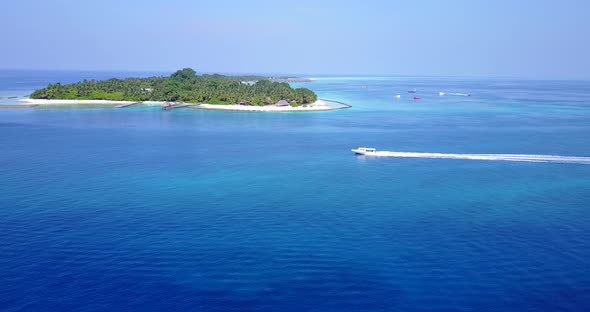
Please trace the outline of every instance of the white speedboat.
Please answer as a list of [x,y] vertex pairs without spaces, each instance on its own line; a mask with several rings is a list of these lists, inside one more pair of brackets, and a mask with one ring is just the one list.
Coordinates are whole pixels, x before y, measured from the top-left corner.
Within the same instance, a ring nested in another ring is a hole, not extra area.
[[355,149],[350,150],[353,152],[358,155],[372,155],[376,154],[376,150],[375,148],[359,147]]

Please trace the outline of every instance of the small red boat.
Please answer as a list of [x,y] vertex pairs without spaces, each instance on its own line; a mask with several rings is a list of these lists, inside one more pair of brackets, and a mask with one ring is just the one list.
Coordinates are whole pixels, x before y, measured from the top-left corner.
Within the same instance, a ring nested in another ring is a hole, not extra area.
[[413,100],[419,100],[422,98],[418,97],[413,97]]

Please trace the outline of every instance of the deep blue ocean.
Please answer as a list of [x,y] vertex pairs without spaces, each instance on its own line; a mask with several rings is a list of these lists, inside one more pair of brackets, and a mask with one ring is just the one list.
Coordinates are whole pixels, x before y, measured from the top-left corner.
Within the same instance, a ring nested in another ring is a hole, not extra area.
[[[574,164],[436,159],[371,158],[353,155],[349,149],[364,146],[393,151],[456,153],[497,153],[590,156],[590,81],[523,80],[499,78],[414,77],[326,77],[301,85],[315,90],[320,97],[350,104],[353,108],[326,112],[290,113],[257,113],[183,109],[163,111],[156,107],[102,108],[0,108],[0,311],[590,311],[590,165]],[[148,73],[0,71],[0,97],[23,96],[50,82],[144,75]],[[438,96],[439,91],[468,93],[472,96]],[[419,101],[406,91],[415,88]]]

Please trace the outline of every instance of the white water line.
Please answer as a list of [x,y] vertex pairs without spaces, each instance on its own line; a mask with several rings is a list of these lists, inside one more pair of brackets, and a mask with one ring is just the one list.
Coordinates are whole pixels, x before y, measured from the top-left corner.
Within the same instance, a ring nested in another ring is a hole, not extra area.
[[500,161],[533,162],[563,163],[584,164],[590,164],[590,157],[570,156],[548,155],[511,154],[460,154],[438,153],[405,152],[386,151],[378,151],[374,152],[367,152],[364,156],[387,157],[412,158],[424,158],[447,159],[460,159],[477,160]]

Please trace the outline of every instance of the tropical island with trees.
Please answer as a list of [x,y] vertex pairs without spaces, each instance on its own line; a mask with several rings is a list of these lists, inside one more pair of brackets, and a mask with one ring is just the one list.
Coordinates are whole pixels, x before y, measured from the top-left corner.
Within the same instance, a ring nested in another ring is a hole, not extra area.
[[35,100],[95,100],[116,101],[202,103],[218,105],[262,106],[273,106],[280,102],[285,106],[297,107],[302,106],[310,106],[318,101],[317,95],[312,91],[306,88],[292,88],[287,82],[273,82],[272,79],[259,76],[227,76],[216,74],[206,74],[198,75],[192,68],[186,68],[177,71],[167,77],[132,78],[120,79],[114,78],[102,81],[86,80],[76,83],[63,85],[59,83],[50,84],[45,88],[34,91],[29,98]]

